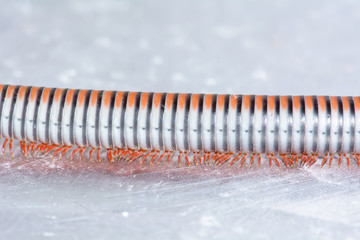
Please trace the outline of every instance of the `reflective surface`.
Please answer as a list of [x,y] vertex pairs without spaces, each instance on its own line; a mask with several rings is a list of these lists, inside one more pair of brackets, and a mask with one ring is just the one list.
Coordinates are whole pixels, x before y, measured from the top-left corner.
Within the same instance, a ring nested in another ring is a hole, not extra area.
[[[356,1],[266,1],[151,1],[37,1],[1,1],[0,18],[0,75],[2,83],[58,87],[145,91],[274,94],[304,94],[359,95],[360,33],[356,28],[360,22],[360,4]],[[4,239],[14,238],[93,239],[125,238],[130,239],[152,238],[183,239],[240,239],[289,239],[357,239],[360,234],[359,168],[345,166],[320,169],[318,165],[311,168],[270,169],[266,164],[259,168],[193,167],[154,167],[123,164],[95,163],[34,157],[24,158],[17,152],[12,159],[9,154],[0,158],[0,236]]]

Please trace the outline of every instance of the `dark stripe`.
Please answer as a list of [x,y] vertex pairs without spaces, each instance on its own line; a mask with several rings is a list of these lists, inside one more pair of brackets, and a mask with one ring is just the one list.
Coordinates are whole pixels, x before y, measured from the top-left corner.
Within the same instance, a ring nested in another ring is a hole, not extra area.
[[210,147],[211,151],[216,151],[215,140],[215,120],[216,114],[217,98],[217,94],[212,94],[211,114],[210,118],[211,127],[210,125],[211,133],[211,143]]
[[120,127],[121,131],[122,131],[120,135],[121,145],[122,148],[124,148],[126,147],[125,140],[125,113],[127,105],[127,100],[129,92],[125,92],[123,93],[122,102],[121,110]]
[[262,153],[266,152],[265,144],[266,136],[266,128],[267,110],[267,96],[262,96],[262,100],[261,121],[261,141],[260,152]]
[[223,130],[223,150],[227,152],[228,150],[229,152],[228,135],[228,111],[229,107],[230,95],[225,95],[224,101],[224,105],[223,109],[224,113]]
[[343,106],[341,97],[336,97],[338,105],[338,115],[339,113],[338,122],[338,143],[337,147],[336,152],[339,153],[342,151],[342,147],[343,131]]
[[59,145],[63,145],[62,129],[62,123],[64,107],[67,93],[69,89],[64,89],[61,93],[61,97],[60,101],[59,112],[57,126],[58,124],[58,139]]
[[69,129],[70,137],[70,141],[72,145],[75,145],[75,134],[74,130],[75,120],[75,113],[76,107],[78,96],[80,90],[74,90],[74,92],[71,105],[70,123]]
[[202,130],[202,121],[204,98],[204,94],[200,94],[198,100],[198,114],[197,131],[197,136],[198,150],[204,149],[203,147]]
[[351,137],[350,144],[350,149],[351,153],[353,153],[355,149],[355,109],[354,102],[352,97],[348,97],[349,104],[350,118],[350,139]]
[[54,88],[53,87],[50,91],[48,103],[47,110],[45,125],[45,142],[48,143],[50,142],[50,120],[51,110],[53,103],[54,93],[56,89]]
[[137,92],[135,97],[134,110],[133,128],[133,142],[136,148],[139,148],[137,132],[138,124],[138,116],[140,105],[141,92]]
[[254,120],[255,104],[255,95],[251,95],[250,97],[249,118],[250,118],[249,121],[250,125],[249,126],[249,150],[253,152],[254,152],[254,143],[253,139],[254,131]]
[[34,114],[33,125],[33,138],[34,138],[37,143],[38,141],[38,134],[37,129],[38,113],[41,102],[42,92],[43,94],[44,87],[40,87],[42,88],[38,88],[37,93],[35,104]]
[[241,147],[240,141],[241,133],[240,129],[241,127],[241,118],[242,100],[243,95],[239,95],[237,96],[236,113],[236,120],[235,137],[236,137],[235,142],[236,151],[239,152],[242,150]]
[[0,112],[1,110],[0,115],[0,135],[3,136],[2,131],[3,133],[2,124],[3,108],[4,103],[7,90],[9,86],[10,85],[4,85],[1,93]]
[[165,149],[163,143],[163,118],[165,105],[166,99],[166,95],[168,94],[162,93],[161,96],[160,106],[159,113],[159,126],[158,133],[159,141],[159,148],[161,149]]
[[95,142],[97,147],[101,147],[100,134],[100,112],[103,95],[103,92],[105,91],[99,91],[97,97],[96,105],[95,118]]
[[116,146],[114,146],[113,135],[113,127],[112,118],[114,110],[115,105],[116,91],[112,91],[111,93],[110,100],[109,110],[108,125],[108,135],[109,147],[112,148]]
[[329,153],[330,152],[330,148],[331,130],[331,103],[330,98],[329,96],[325,96],[326,110],[326,140],[325,153]]
[[274,150],[275,152],[279,152],[279,133],[280,115],[280,96],[274,96],[274,107],[275,113],[274,111],[275,117],[274,135]]
[[318,146],[318,124],[319,126],[318,119],[319,111],[318,104],[318,100],[317,96],[312,96],[313,112],[313,117],[314,115],[313,122],[313,137],[314,135],[312,146],[312,153],[317,152]]
[[300,131],[301,135],[300,148],[300,153],[305,153],[305,100],[304,96],[300,96],[300,116],[301,122]]
[[26,137],[25,130],[26,116],[27,108],[29,100],[30,90],[31,92],[32,87],[26,87],[26,91],[25,91],[23,107],[22,111],[21,124],[21,140],[27,140]]
[[85,146],[89,146],[87,136],[87,115],[90,102],[91,92],[93,91],[87,90],[85,94],[84,105],[83,115],[82,122],[82,133],[83,145]]
[[178,94],[174,94],[172,107],[171,110],[172,111],[171,114],[171,147],[172,149],[176,149],[175,132],[175,124],[176,114],[178,99]]
[[146,148],[151,148],[151,141],[150,139],[151,131],[150,120],[151,122],[150,116],[151,118],[151,112],[153,100],[153,97],[154,93],[149,93],[147,101],[146,112],[146,125],[145,129],[146,133]]
[[287,104],[288,120],[287,137],[288,137],[287,148],[287,152],[291,152],[292,148],[292,142],[293,124],[293,100],[292,96],[288,96],[287,99]]
[[185,106],[184,111],[184,148],[187,150],[189,150],[189,113],[191,98],[191,94],[186,94]]
[[15,86],[15,87],[12,98],[10,107],[9,118],[9,126],[8,124],[9,137],[13,139],[14,136],[13,131],[13,117],[14,112],[15,104],[18,94],[20,86]]

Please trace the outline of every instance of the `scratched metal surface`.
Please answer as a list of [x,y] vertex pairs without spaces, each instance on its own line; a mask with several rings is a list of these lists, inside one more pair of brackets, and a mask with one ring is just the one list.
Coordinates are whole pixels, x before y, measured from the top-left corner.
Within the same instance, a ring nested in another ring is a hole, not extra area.
[[[164,0],[144,1],[117,1],[113,0],[67,1],[26,0],[12,1],[1,0],[0,17],[0,76],[3,83],[61,87],[178,92],[219,92],[226,93],[359,95],[360,33],[357,28],[360,24],[360,2],[355,0],[335,1],[306,0],[302,1],[213,1],[168,1]],[[360,235],[360,171],[354,167],[311,168],[273,169],[266,167],[247,169],[207,167],[188,168],[184,167],[154,168],[104,163],[94,163],[34,157],[25,159],[17,152],[13,159],[7,155],[0,158],[0,239],[108,239],[112,238],[135,239],[153,238],[172,239],[358,239]]]

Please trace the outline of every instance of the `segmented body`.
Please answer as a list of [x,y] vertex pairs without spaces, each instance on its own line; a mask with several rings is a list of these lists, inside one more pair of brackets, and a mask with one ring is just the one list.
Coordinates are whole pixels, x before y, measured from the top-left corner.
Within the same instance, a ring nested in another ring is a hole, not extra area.
[[242,164],[247,158],[251,165],[254,160],[260,161],[263,156],[279,165],[279,158],[287,166],[291,166],[297,161],[311,165],[321,156],[323,163],[336,157],[340,163],[342,157],[348,161],[352,157],[359,165],[360,141],[360,97],[296,96],[271,96],[155,93],[104,91],[49,88],[5,85],[0,85],[0,133],[6,139],[3,148],[14,139],[20,140],[21,149],[26,154],[36,151],[47,153],[53,150],[53,155],[62,154],[73,148],[72,157],[77,152],[89,151],[90,156],[96,151],[99,160],[100,149],[106,149],[108,159],[112,161],[116,157],[132,161],[140,157],[142,163],[147,159],[159,161],[177,156],[179,163],[183,159],[190,165],[189,157],[193,159],[194,164],[216,162],[220,164],[227,162],[231,165],[237,160]]

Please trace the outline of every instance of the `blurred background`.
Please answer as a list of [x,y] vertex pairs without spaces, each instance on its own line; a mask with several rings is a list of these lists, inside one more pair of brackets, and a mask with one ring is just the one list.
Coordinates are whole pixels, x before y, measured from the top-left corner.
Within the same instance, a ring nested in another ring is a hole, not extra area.
[[[291,1],[217,0],[182,1],[70,0],[24,0],[10,1],[0,0],[0,83],[70,88],[168,92],[232,93],[239,94],[298,94],[359,95],[360,57],[360,2],[355,0],[334,1],[316,0]],[[253,169],[230,169],[213,167],[179,168],[141,168],[133,166],[71,162],[66,159],[56,163],[47,158],[24,158],[18,153],[14,159],[8,156],[0,158],[0,239],[99,239],[120,238],[137,239],[146,238],[181,239],[358,239],[360,235],[360,169],[343,167],[321,168],[271,169],[265,166]]]

